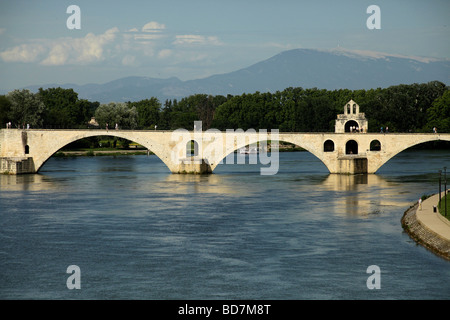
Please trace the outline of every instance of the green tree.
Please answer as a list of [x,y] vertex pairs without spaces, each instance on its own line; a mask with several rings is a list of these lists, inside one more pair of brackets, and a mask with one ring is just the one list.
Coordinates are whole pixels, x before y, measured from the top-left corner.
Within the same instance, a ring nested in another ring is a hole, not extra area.
[[194,121],[200,120],[198,117],[196,109],[196,101],[195,97],[191,96],[182,99],[179,101],[174,100],[169,114],[170,120],[170,129],[173,130],[181,128],[192,130],[194,125]]
[[44,127],[51,128],[85,128],[88,122],[93,115],[95,110],[99,106],[99,102],[92,102],[83,99],[79,101],[78,94],[72,89],[64,89],[60,87],[57,88],[39,89],[39,93],[46,107],[43,117],[44,119]]
[[3,128],[4,125],[6,128],[6,122],[7,124],[10,120],[9,116],[11,109],[11,103],[8,98],[4,95],[1,95],[0,98],[0,124]]
[[220,95],[216,96],[209,95],[203,94],[199,94],[189,97],[192,101],[193,106],[197,114],[198,120],[202,121],[202,125],[204,130],[211,128],[216,108],[222,104],[226,101],[225,97]]
[[138,115],[135,106],[131,107],[125,103],[119,103],[111,102],[107,104],[101,104],[95,112],[95,117],[97,121],[101,127],[105,127],[106,123],[110,129],[114,129],[116,124],[118,125],[120,129],[135,129],[137,126],[137,121]]
[[34,94],[26,89],[21,90],[16,90],[9,92],[6,96],[11,103],[9,115],[8,115],[13,125],[19,127],[24,127],[28,124],[34,127],[42,127],[42,115],[44,111],[45,107],[44,103],[43,103],[39,94]]
[[161,111],[160,114],[159,118],[158,129],[162,129],[167,130],[171,128],[171,122],[172,104],[173,106],[172,100],[167,99],[164,104],[164,106]]
[[39,93],[46,107],[44,114],[44,126],[52,128],[73,128],[78,121],[78,111],[77,106],[78,94],[72,89],[64,89],[59,87],[57,88],[39,89]]
[[85,128],[87,124],[94,115],[95,114],[95,110],[99,107],[100,103],[96,101],[94,102],[89,101],[85,99],[80,99],[82,100],[78,100],[76,104],[79,111],[78,113],[77,122],[78,127],[83,128]]
[[308,102],[308,108],[313,112],[312,118],[312,122],[309,123],[309,132],[328,132],[334,130],[334,121],[336,118],[336,114],[333,105],[329,99],[327,95],[323,94],[322,95],[312,98]]
[[199,94],[184,98],[178,102],[167,100],[160,114],[162,123],[167,129],[186,128],[191,129],[194,120],[203,120],[203,129],[212,127],[222,130],[229,129],[273,129],[277,128],[281,131],[314,132],[322,131],[327,132],[334,131],[334,125],[337,114],[343,113],[343,107],[351,98],[358,103],[369,121],[369,131],[378,132],[381,127],[389,127],[390,131],[405,132],[419,132],[425,130],[429,115],[427,111],[435,100],[443,95],[446,90],[445,84],[437,81],[421,84],[402,85],[366,90],[355,90],[343,89],[331,91],[314,88],[307,89],[290,87],[282,91],[261,93],[262,92],[246,93],[237,96],[215,97]]
[[161,104],[157,98],[152,97],[151,99],[147,99],[136,102],[128,102],[129,107],[135,107],[138,115],[138,119],[137,122],[138,128],[145,129],[154,129],[156,124],[159,127],[161,108]]
[[423,131],[427,123],[427,111],[435,99],[441,96],[445,90],[445,84],[437,81],[433,81],[425,84],[398,85],[389,87],[384,89],[369,90],[366,98],[361,104],[361,108],[366,112],[366,116],[369,121],[369,131],[377,131],[382,127],[388,126],[390,131],[405,132],[418,132]]
[[446,133],[450,132],[450,90],[447,90],[442,96],[438,98],[432,103],[432,107],[428,109],[427,116],[428,114],[428,121],[426,127],[427,131],[431,132],[432,128],[436,127],[439,132],[446,132]]

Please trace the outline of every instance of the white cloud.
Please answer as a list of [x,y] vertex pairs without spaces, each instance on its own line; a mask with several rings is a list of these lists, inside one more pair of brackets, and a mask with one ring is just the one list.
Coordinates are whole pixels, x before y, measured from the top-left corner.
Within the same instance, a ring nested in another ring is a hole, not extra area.
[[40,39],[8,49],[0,53],[2,60],[6,62],[23,62],[27,63],[40,61],[40,64],[50,66],[54,65],[75,64],[84,64],[104,60],[104,47],[108,44],[115,40],[119,28],[113,28],[100,35],[95,35],[91,33],[82,38],[61,38],[54,40]]
[[0,56],[4,62],[25,62],[27,63],[32,62],[36,62],[43,53],[47,50],[44,45],[33,43],[29,44],[23,44],[6,50],[2,52],[0,52]]
[[153,21],[149,22],[142,27],[142,31],[145,32],[160,32],[164,29],[166,28],[164,24],[161,24],[157,22]]
[[220,45],[222,44],[216,36],[208,36],[208,37],[200,35],[176,35],[173,44],[178,45],[208,45],[206,44],[215,45]]
[[155,34],[135,34],[134,37],[134,39],[138,41],[143,40],[153,40],[160,39],[164,37],[163,35]]
[[153,21],[146,24],[142,27],[140,31],[135,27],[128,30],[123,36],[125,40],[134,40],[140,44],[148,44],[148,45],[152,44],[151,41],[155,41],[166,37],[167,36],[161,33],[165,29],[165,25],[154,21]]
[[115,40],[116,34],[119,30],[115,27],[106,31],[105,33],[97,36],[92,33],[87,34],[84,38],[66,38],[57,40],[55,44],[52,45],[47,58],[40,62],[45,65],[61,65],[69,63],[70,64],[84,64],[104,60],[104,46]]
[[47,57],[47,58],[42,61],[41,60],[41,64],[46,65],[62,65],[66,63],[69,58],[69,52],[70,48],[64,43],[58,43],[52,47]]
[[199,64],[209,64],[218,53],[206,50],[205,47],[212,47],[222,45],[218,37],[193,34],[178,35],[167,33],[164,24],[153,21],[146,24],[141,28],[131,27],[121,33],[117,27],[108,30],[101,34],[90,33],[78,38],[69,37],[54,39],[34,39],[17,46],[9,48],[0,53],[0,59],[6,62],[16,62],[37,63],[44,66],[84,65],[107,61],[112,64],[119,65],[130,68],[143,66],[155,68],[162,68],[161,61],[172,66],[182,66],[186,65],[193,66]]

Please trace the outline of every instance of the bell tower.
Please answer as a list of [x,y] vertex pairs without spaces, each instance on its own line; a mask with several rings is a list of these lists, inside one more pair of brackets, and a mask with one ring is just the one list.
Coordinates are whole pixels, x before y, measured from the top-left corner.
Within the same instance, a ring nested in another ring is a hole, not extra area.
[[338,133],[346,133],[346,132],[350,133],[354,132],[363,133],[367,133],[368,127],[368,123],[364,113],[361,113],[359,106],[355,101],[351,100],[344,106],[344,114],[338,114],[337,119],[335,123],[335,132]]

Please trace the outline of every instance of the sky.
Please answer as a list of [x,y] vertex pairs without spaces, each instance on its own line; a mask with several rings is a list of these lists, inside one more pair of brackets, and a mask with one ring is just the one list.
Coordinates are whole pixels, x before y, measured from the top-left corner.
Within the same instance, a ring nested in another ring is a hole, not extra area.
[[[446,0],[309,0],[280,0],[276,1],[260,0],[167,0],[161,1],[123,0],[0,0],[0,89],[5,92],[31,85],[103,83],[129,76],[143,76],[157,78],[177,77],[182,80],[196,79],[237,70],[269,58],[285,50],[301,48],[330,50],[336,48],[410,56],[450,59],[450,1]],[[368,29],[367,21],[379,23],[380,29]],[[378,5],[379,15],[367,10],[370,5]],[[70,5],[79,6],[79,16],[72,10],[67,12]],[[79,22],[79,29],[71,28]]]

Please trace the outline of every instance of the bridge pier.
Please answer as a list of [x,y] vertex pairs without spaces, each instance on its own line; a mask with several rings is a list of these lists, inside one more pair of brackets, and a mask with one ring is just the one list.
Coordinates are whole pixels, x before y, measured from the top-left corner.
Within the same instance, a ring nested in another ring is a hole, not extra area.
[[0,157],[0,173],[5,174],[10,174],[14,175],[21,174],[35,173],[34,167],[34,163],[33,158],[29,157]]
[[368,172],[368,160],[366,157],[348,156],[346,157],[341,157],[337,159],[337,172],[334,173],[345,174],[367,174]]
[[172,170],[171,169],[172,173],[187,174],[208,174],[212,173],[212,171],[211,167],[208,162],[204,159],[198,157],[192,156],[194,157],[190,157],[182,159],[181,159],[177,169],[176,170]]

